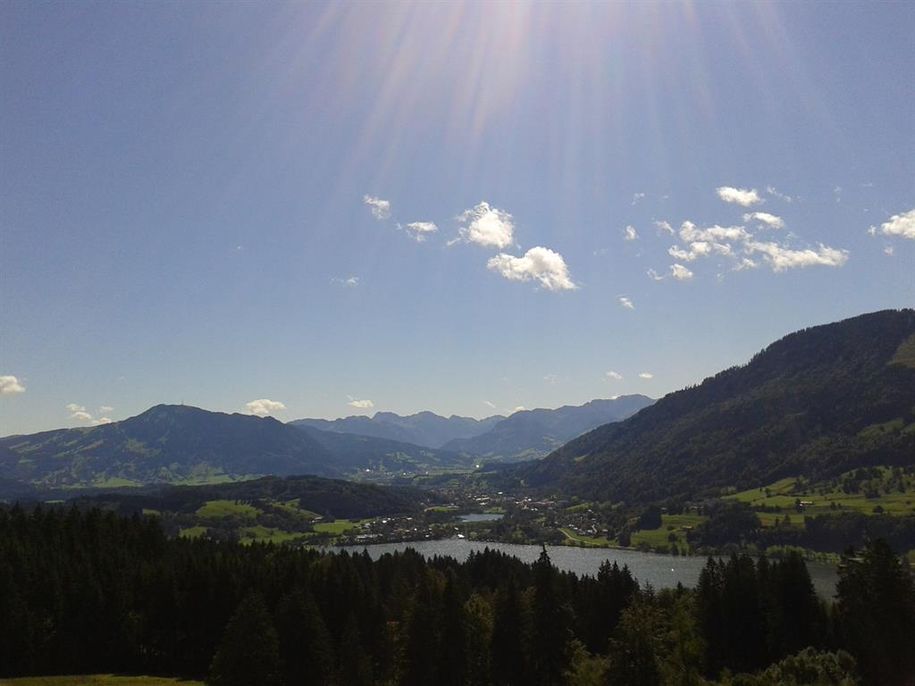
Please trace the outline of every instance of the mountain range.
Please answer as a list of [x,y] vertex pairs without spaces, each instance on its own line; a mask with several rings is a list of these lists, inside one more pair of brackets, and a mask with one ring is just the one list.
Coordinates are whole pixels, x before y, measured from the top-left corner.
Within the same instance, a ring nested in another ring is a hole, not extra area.
[[[551,446],[563,436],[573,436],[604,421],[612,421],[651,400],[624,398],[608,401],[595,401],[584,406],[516,413],[508,418],[496,416],[481,420],[458,417],[444,418],[427,411],[406,417],[380,412],[372,418],[351,417],[335,422],[304,420],[284,424],[270,417],[219,413],[182,405],[159,405],[127,420],[94,427],[55,430],[33,434],[0,438],[0,498],[28,497],[36,493],[75,488],[106,489],[168,483],[197,484],[274,475],[282,476],[306,474],[383,482],[424,473],[473,468],[478,459],[465,445],[453,450],[415,444],[381,436],[341,432],[341,428],[359,428],[437,443],[465,440],[476,431],[476,442],[490,459],[501,459],[503,447],[507,456],[546,454],[543,445]],[[487,444],[490,433],[496,440]]]
[[457,416],[444,417],[428,411],[423,411],[415,414],[403,416],[390,412],[377,412],[372,417],[356,415],[333,420],[319,419],[301,419],[290,422],[293,426],[308,427],[328,432],[359,435],[393,440],[433,448],[439,448],[451,441],[477,436],[488,431],[505,418],[501,415],[495,415],[481,419]]
[[486,432],[472,437],[454,439],[444,444],[443,449],[483,457],[496,457],[506,460],[532,459],[545,456],[566,442],[601,425],[626,419],[642,409],[652,404],[655,400],[643,395],[626,395],[611,399],[597,399],[580,406],[565,406],[555,409],[538,409],[518,411],[498,422]]
[[625,421],[603,426],[571,441],[542,460],[502,470],[499,477],[509,483],[550,492],[561,492],[604,501],[648,502],[763,486],[783,477],[802,476],[815,480],[827,479],[859,466],[882,465],[915,466],[915,309],[881,311],[793,333],[768,346],[745,365],[725,370],[695,386],[670,394]]
[[413,473],[462,464],[457,454],[387,440],[332,434],[288,425],[269,417],[219,413],[181,405],[158,405],[139,415],[120,422],[88,428],[63,429],[0,439],[0,479],[6,479],[4,492],[25,489],[27,484],[45,489],[83,487],[119,487],[158,483],[202,483],[267,475],[292,475],[309,474],[331,477],[351,476],[369,470],[378,473]]
[[501,460],[529,459],[544,456],[567,441],[601,425],[625,419],[655,401],[643,395],[630,395],[607,399],[597,399],[579,406],[569,405],[554,409],[519,410],[508,417],[496,415],[479,420],[454,415],[446,418],[428,411],[406,416],[381,411],[372,416],[352,416],[336,420],[308,419],[293,420],[290,424],[297,427],[317,429],[323,432],[368,436],[396,440],[470,456]]

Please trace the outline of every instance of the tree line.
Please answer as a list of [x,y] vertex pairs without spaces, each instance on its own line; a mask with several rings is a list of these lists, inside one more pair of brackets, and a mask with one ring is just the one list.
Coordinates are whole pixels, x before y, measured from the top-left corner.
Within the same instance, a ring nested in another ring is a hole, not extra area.
[[444,556],[427,560],[412,550],[371,559],[367,553],[332,553],[278,546],[167,538],[155,517],[125,517],[101,510],[15,507],[0,511],[0,677],[103,672],[148,673],[204,678],[212,686],[340,684],[491,686],[583,684],[738,684],[744,686],[797,683],[908,684],[915,678],[915,588],[909,571],[882,540],[844,558],[834,601],[817,597],[802,557],[794,555],[775,561],[738,556],[709,560],[695,590],[641,588],[627,568],[606,562],[594,578],[556,570],[545,551],[533,565],[493,550],[472,554],[464,563]]

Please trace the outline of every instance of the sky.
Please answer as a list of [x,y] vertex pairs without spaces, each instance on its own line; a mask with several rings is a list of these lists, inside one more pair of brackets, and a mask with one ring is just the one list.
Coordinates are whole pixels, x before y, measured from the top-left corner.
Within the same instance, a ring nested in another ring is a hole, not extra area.
[[118,421],[162,402],[293,419],[426,410],[477,417],[638,392],[657,398],[739,363],[788,332],[870,311],[915,306],[915,3],[413,3],[5,2],[0,10],[0,435]]

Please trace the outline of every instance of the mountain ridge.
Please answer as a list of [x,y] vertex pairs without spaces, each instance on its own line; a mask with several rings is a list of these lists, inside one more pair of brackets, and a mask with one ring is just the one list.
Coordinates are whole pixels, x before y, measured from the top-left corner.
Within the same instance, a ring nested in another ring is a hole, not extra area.
[[540,408],[519,411],[502,420],[487,432],[471,438],[453,440],[443,445],[444,449],[487,457],[499,457],[505,459],[520,459],[545,456],[568,441],[601,425],[622,420],[652,404],[655,400],[640,394],[630,394],[608,399],[595,399],[581,405],[565,405],[554,409]]
[[353,415],[333,420],[304,418],[287,422],[294,426],[308,426],[324,431],[361,435],[400,441],[426,447],[435,448],[443,447],[449,441],[460,438],[468,438],[488,430],[499,421],[505,418],[501,414],[479,419],[454,415],[447,417],[425,410],[409,415],[401,415],[391,412],[379,411],[370,417],[365,415]]
[[915,309],[876,312],[788,334],[760,351],[745,365],[729,368],[696,385],[670,394],[628,420],[600,427],[562,446],[542,461],[527,464],[500,473],[534,489],[554,490],[602,500],[650,501],[715,492],[728,487],[751,488],[791,475],[823,479],[855,467],[876,464],[915,464],[915,364],[906,362],[915,331]]
[[56,430],[0,438],[0,476],[10,486],[32,486],[48,489],[75,487],[110,487],[168,483],[205,483],[217,480],[245,479],[266,475],[288,476],[309,474],[337,478],[379,468],[398,473],[415,473],[427,470],[429,466],[450,467],[461,461],[456,454],[408,444],[371,438],[332,436],[320,431],[291,426],[273,418],[234,413],[213,412],[192,406],[160,404],[126,420],[98,426]]

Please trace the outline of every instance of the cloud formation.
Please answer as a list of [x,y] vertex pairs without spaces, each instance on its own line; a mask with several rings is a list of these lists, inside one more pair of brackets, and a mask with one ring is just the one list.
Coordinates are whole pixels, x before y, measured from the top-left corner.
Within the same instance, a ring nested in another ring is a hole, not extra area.
[[353,275],[346,277],[332,277],[331,282],[350,288],[354,288],[359,286],[360,282],[360,277]]
[[821,244],[817,250],[812,249],[794,250],[773,242],[763,242],[753,241],[746,244],[746,252],[751,253],[760,253],[775,272],[779,272],[794,268],[820,265],[824,266],[839,267],[845,264],[848,259],[848,251],[829,247]]
[[629,241],[633,241],[638,239],[638,234],[635,228],[631,225],[626,225],[624,232],[624,240]]
[[514,238],[514,225],[512,215],[500,209],[491,207],[485,200],[474,207],[464,211],[459,217],[459,221],[463,224],[459,231],[461,239],[486,247],[503,249],[513,244]]
[[630,310],[634,310],[635,308],[634,304],[631,299],[625,296],[619,296],[618,299],[619,304],[623,307]]
[[351,407],[358,409],[370,409],[374,408],[374,404],[372,400],[368,399],[356,399],[351,397],[350,401],[347,404]]
[[748,223],[754,221],[772,229],[780,229],[784,228],[785,224],[782,218],[770,213],[757,211],[757,212],[748,213],[743,215],[743,220]]
[[614,370],[606,371],[606,377],[611,380],[622,380],[623,376]]
[[276,412],[286,410],[286,406],[281,402],[263,398],[250,401],[245,404],[246,410],[250,414],[262,417],[272,414]]
[[562,256],[558,253],[545,247],[538,246],[528,250],[522,257],[517,257],[504,253],[490,259],[486,265],[489,269],[497,272],[507,279],[517,281],[537,281],[541,287],[551,291],[573,290],[579,287],[570,279],[568,268]]
[[652,268],[647,270],[647,274],[652,280],[656,281],[660,281],[664,280],[664,277],[660,275],[657,271]]
[[436,224],[432,222],[412,222],[402,226],[412,238],[418,242],[422,242],[426,240],[429,235],[438,231],[438,228]]
[[717,187],[716,191],[720,199],[728,203],[737,204],[744,207],[749,207],[763,201],[756,189],[744,189],[727,186]]
[[889,236],[895,236],[915,240],[915,208],[907,212],[891,216],[889,220],[881,224],[879,228],[880,233]]
[[[70,415],[71,420],[87,423],[91,426],[97,426],[112,423],[113,420],[107,416],[95,417],[87,411],[86,407],[75,403],[70,403],[65,406]],[[99,409],[99,414],[104,415],[115,409],[111,407],[102,405]]]
[[374,218],[378,220],[384,220],[389,218],[391,214],[391,205],[389,201],[373,196],[367,194],[363,196],[363,203],[369,207]]
[[655,221],[654,223],[657,229],[671,235],[675,234],[674,230],[669,222],[664,220],[659,221]]
[[653,374],[649,372],[640,372],[638,376],[642,379],[646,380],[650,380],[654,378]]
[[12,395],[24,393],[26,391],[26,387],[20,382],[16,376],[12,375],[2,375],[0,378],[0,395]]
[[[668,248],[668,254],[681,263],[717,255],[725,258],[733,264],[731,271],[739,271],[757,267],[760,263],[752,257],[757,254],[763,256],[764,261],[777,273],[788,269],[819,265],[837,267],[843,266],[848,260],[848,251],[834,248],[820,244],[818,248],[795,249],[783,241],[757,240],[759,230],[781,228],[785,225],[781,218],[768,213],[754,212],[744,214],[744,221],[756,223],[756,233],[752,233],[747,226],[720,226],[700,227],[688,220],[683,222],[677,234],[684,244]],[[692,277],[692,273],[680,264],[681,270],[671,266],[672,276],[681,280]],[[873,226],[868,233],[875,234],[876,230]]]
[[670,266],[672,279],[683,281],[692,279],[695,274],[683,265],[676,263]]

